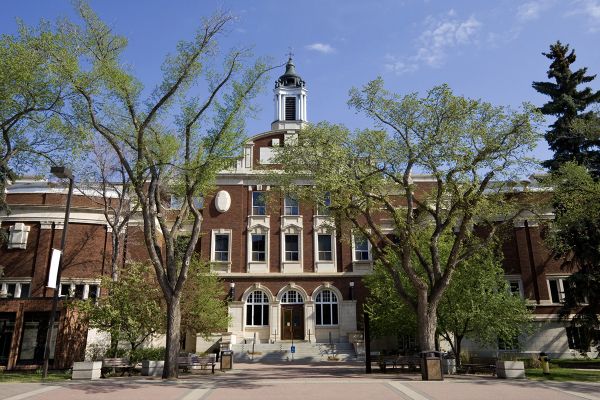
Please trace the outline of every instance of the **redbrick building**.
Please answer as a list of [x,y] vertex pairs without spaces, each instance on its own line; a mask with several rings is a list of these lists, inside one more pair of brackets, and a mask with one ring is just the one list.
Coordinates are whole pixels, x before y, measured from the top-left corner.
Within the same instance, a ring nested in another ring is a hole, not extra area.
[[[273,149],[292,139],[307,120],[307,90],[290,59],[284,75],[278,78],[275,88],[275,115],[270,131],[253,136],[244,144],[243,155],[232,168],[219,174],[215,195],[204,199],[202,234],[198,248],[202,257],[213,262],[213,269],[221,275],[230,293],[229,310],[232,320],[226,340],[235,343],[254,338],[263,343],[292,339],[299,340],[349,342],[356,336],[366,292],[361,279],[372,270],[372,258],[369,244],[361,239],[341,240],[338,232],[329,229],[327,210],[300,203],[291,197],[278,199],[264,195],[271,190],[260,171],[270,164]],[[0,279],[0,364],[10,368],[34,368],[41,363],[51,305],[52,290],[47,288],[51,248],[59,248],[66,193],[66,188],[43,181],[18,181],[8,188],[7,197],[11,210],[10,215],[0,215],[1,226],[8,234],[8,241],[0,247],[0,262],[5,273]],[[543,245],[542,231],[535,221],[522,219],[516,225],[504,245],[504,268],[512,291],[535,304],[535,315],[540,327],[535,333],[521,340],[521,351],[545,351],[552,356],[569,356],[578,336],[559,321],[557,314],[564,291],[565,273]],[[80,192],[75,191],[60,293],[70,292],[77,298],[88,298],[100,295],[99,276],[110,273],[110,230],[100,207]],[[84,359],[88,328],[81,325],[73,312],[61,306],[52,354],[55,368],[69,367],[73,361]],[[131,258],[144,259],[145,251],[136,228],[129,228],[126,251]],[[472,352],[497,352],[496,348],[480,349],[472,343],[464,346]],[[199,340],[185,344],[190,349],[202,350],[205,345]],[[427,185],[427,178],[415,178],[416,183]]]

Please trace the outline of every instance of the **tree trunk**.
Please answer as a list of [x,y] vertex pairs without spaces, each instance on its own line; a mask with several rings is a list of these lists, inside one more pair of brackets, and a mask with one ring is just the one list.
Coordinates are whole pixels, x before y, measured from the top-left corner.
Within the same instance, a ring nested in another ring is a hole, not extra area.
[[419,290],[418,293],[417,316],[417,328],[420,350],[423,351],[431,351],[435,350],[437,323],[437,316],[436,309],[432,309],[432,307],[429,303],[427,290]]
[[456,366],[459,367],[461,366],[461,356],[460,358],[461,352],[461,345],[463,337],[462,335],[456,335],[455,333],[454,348],[455,355],[456,361]]
[[180,297],[180,293],[176,296],[171,296],[167,305],[167,321],[166,344],[165,362],[163,372],[163,379],[172,379],[178,377],[178,358],[180,346],[180,328],[181,320]]

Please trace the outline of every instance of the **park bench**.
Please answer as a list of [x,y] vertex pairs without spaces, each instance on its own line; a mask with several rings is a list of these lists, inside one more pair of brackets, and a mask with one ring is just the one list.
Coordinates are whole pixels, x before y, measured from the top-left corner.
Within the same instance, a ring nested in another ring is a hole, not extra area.
[[178,358],[178,364],[179,368],[185,370],[183,371],[188,371],[200,369],[205,369],[209,366],[211,366],[211,371],[213,375],[214,373],[216,362],[216,354],[210,354],[206,356],[200,356],[193,354],[188,355],[180,356]]
[[398,355],[396,356],[380,356],[378,363],[381,371],[385,373],[388,366],[390,366],[394,369],[397,367],[404,369],[405,367],[410,371],[415,371],[420,368],[421,358],[418,356],[410,356]]
[[490,373],[495,376],[496,372],[496,366],[497,358],[472,357],[469,363],[462,363],[461,367],[464,372],[468,374],[483,373]]
[[128,358],[105,358],[102,360],[101,377],[103,378],[107,377],[105,375],[107,371],[114,370],[122,370],[121,376],[123,376],[126,371],[130,377],[131,375],[131,371],[133,367],[129,362]]

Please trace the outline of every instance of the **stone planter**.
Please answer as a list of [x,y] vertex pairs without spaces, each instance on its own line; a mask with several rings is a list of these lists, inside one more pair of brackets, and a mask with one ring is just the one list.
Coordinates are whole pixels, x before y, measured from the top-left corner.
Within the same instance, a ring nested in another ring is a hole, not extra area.
[[497,361],[496,366],[496,373],[498,378],[509,379],[523,379],[526,377],[525,374],[524,361]]
[[157,361],[143,360],[142,363],[142,373],[141,371],[142,376],[162,376],[164,365],[164,361]]
[[74,362],[72,370],[72,380],[95,380],[101,378],[102,361],[85,361],[83,362]]

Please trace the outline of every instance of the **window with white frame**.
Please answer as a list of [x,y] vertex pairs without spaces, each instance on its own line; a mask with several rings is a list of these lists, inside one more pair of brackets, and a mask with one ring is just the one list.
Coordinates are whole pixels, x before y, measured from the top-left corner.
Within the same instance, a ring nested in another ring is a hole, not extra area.
[[267,246],[266,245],[266,234],[251,234],[251,253],[252,255],[251,260],[257,262],[262,262],[266,261]]
[[291,195],[286,195],[284,199],[284,215],[296,216],[299,215],[299,204],[298,199]]
[[371,248],[370,244],[368,240],[364,235],[360,234],[353,234],[354,256],[354,261],[371,261]]
[[516,296],[522,297],[524,296],[521,278],[507,277],[508,287],[509,292],[513,295]]
[[30,297],[30,290],[31,286],[30,282],[2,282],[0,285],[0,298],[26,298]]
[[213,246],[212,261],[217,262],[230,262],[230,232],[220,231],[213,231]]
[[264,326],[269,324],[269,303],[268,296],[262,290],[258,290],[251,292],[246,301],[246,326]]
[[295,290],[288,290],[288,291],[284,293],[281,299],[281,304],[303,304],[303,298],[300,293]]
[[317,239],[318,241],[318,256],[317,261],[333,261],[332,240],[332,234],[319,234]]
[[548,285],[550,296],[552,303],[561,303],[564,301],[566,285],[566,278],[563,277],[559,278],[548,278]]
[[266,215],[266,199],[265,192],[259,191],[255,191],[253,192],[252,193],[252,215]]
[[295,261],[299,261],[299,246],[300,238],[298,234],[285,234],[284,243],[285,241],[285,260],[290,262]]
[[323,216],[330,215],[331,198],[329,192],[326,192],[323,197],[322,201],[318,203],[317,208],[317,215],[321,215]]
[[333,291],[326,289],[318,293],[315,299],[316,315],[316,325],[319,326],[338,325],[338,300],[336,295]]
[[59,293],[59,297],[65,297],[71,299],[77,299],[81,300],[92,299],[97,299],[100,295],[100,288],[99,284],[95,283],[64,282],[62,282],[60,286]]

